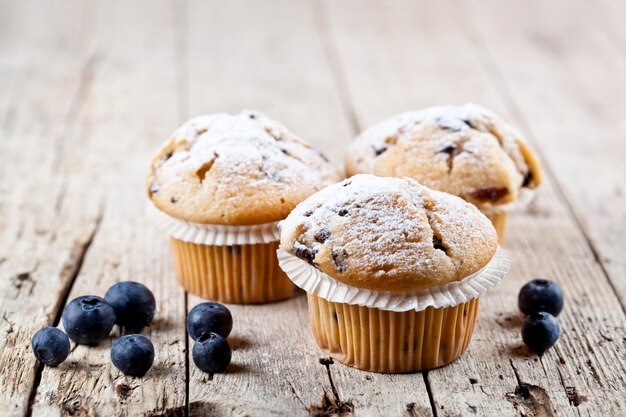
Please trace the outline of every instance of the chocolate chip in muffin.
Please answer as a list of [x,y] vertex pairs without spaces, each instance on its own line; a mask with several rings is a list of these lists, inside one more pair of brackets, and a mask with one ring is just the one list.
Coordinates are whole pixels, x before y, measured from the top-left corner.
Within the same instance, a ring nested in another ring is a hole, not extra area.
[[475,127],[470,119],[462,119],[463,122],[471,128],[474,129],[476,129],[476,127]]
[[332,250],[332,259],[335,266],[338,272],[345,272],[347,268],[347,262],[348,254],[345,249],[341,248],[337,248]]
[[348,214],[348,210],[345,208],[340,209],[337,213],[339,216],[343,217],[347,215]]
[[[387,151],[389,147],[384,145],[372,144],[372,148],[374,151],[376,156],[378,156],[382,154]],[[395,145],[397,142],[397,136],[392,135],[385,137],[385,138],[383,142],[387,145]]]
[[312,264],[318,251],[315,249],[310,248],[298,242],[294,242],[293,251],[294,255],[302,259],[307,261],[308,263]]
[[440,237],[435,234],[433,234],[433,245],[434,249],[440,250],[447,254],[447,248],[444,246],[442,241]]
[[309,210],[311,209],[307,210],[303,213],[304,218],[305,217],[309,217],[312,216],[313,212],[313,210]]
[[454,152],[456,148],[456,146],[455,144],[452,144],[448,145],[436,152],[439,153],[445,153],[451,156]]
[[267,167],[263,168],[261,168],[261,171],[269,178],[273,181],[279,183],[283,181],[283,179],[279,172],[271,168]]
[[527,187],[532,183],[533,179],[533,175],[530,171],[525,175],[522,186],[525,187]]
[[437,154],[442,153],[447,155],[447,160],[446,160],[448,167],[448,171],[451,172],[453,168],[453,164],[454,158],[465,151],[463,146],[466,140],[462,140],[457,143],[448,144],[443,148],[438,151],[437,150]]
[[172,204],[173,203],[174,204],[178,202],[178,197],[174,196],[171,196],[170,200]]
[[321,228],[314,234],[314,238],[317,242],[322,243],[324,243],[330,236],[330,230],[326,228]]
[[149,190],[150,196],[159,192],[159,187],[157,182],[156,179],[151,179]]
[[374,151],[376,156],[378,156],[382,154],[388,150],[388,148],[384,146],[371,145]]
[[471,192],[471,196],[478,200],[489,201],[497,201],[507,195],[509,191],[507,187],[484,187],[475,190]]
[[448,166],[448,172],[452,171],[453,165],[453,156],[456,149],[456,145],[452,144],[450,144],[441,149],[441,150],[437,151],[438,154],[441,153],[447,154],[447,158],[446,162]]
[[443,251],[447,256],[447,249],[443,243],[438,227],[436,227],[436,222],[434,216],[432,212],[433,208],[429,205],[425,204],[425,208],[427,209],[426,215],[428,219],[428,223],[432,231],[432,244],[434,249]]

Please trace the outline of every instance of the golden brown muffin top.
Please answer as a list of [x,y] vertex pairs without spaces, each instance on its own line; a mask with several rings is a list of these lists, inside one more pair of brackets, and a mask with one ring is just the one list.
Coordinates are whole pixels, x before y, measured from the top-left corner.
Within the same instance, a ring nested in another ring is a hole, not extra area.
[[229,225],[243,225],[258,224],[281,220],[300,202],[325,186],[340,181],[343,177],[318,150],[290,132],[281,124],[256,111],[244,111],[239,114],[233,115],[223,113],[196,117],[181,126],[161,148],[153,158],[147,181],[148,194],[153,203],[162,211],[176,218],[197,223]]
[[431,190],[412,179],[356,175],[340,183],[329,186],[300,203],[280,225],[281,249],[308,262],[331,277],[350,286],[374,290],[405,291],[426,288],[460,280],[483,268],[495,255],[498,240],[496,232],[489,220],[474,206],[456,196]]
[[516,201],[522,188],[534,189],[541,183],[542,173],[536,156],[517,132],[492,112],[472,103],[461,106],[437,106],[418,111],[399,114],[365,130],[352,143],[346,159],[346,174],[368,173],[381,176],[411,177],[428,187],[456,195],[484,209]]

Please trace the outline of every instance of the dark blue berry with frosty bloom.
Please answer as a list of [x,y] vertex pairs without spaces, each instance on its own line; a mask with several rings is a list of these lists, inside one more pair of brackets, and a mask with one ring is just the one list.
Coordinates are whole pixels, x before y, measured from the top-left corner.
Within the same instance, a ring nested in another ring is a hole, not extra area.
[[187,319],[187,330],[192,339],[196,340],[204,333],[208,333],[212,332],[220,335],[225,338],[230,334],[233,326],[233,321],[231,313],[224,305],[214,302],[206,302],[196,305],[189,313]]
[[56,366],[63,362],[67,357],[70,351],[70,341],[67,335],[59,329],[54,327],[45,327],[37,332],[33,337],[31,343],[34,354],[38,361],[50,366]]
[[156,304],[154,296],[150,290],[141,283],[130,281],[115,283],[107,292],[104,298],[113,308],[116,314],[116,324],[123,327],[127,333],[135,333],[140,332],[142,328],[148,325],[154,317],[156,308]]
[[112,344],[111,351],[111,359],[116,368],[117,368],[126,375],[141,377],[150,369],[153,363],[155,355],[154,347],[151,341],[143,335],[135,334],[120,337]]
[[562,291],[558,283],[550,280],[542,279],[534,279],[523,286],[520,291],[518,299],[518,305],[520,310],[526,315],[536,312],[544,311],[549,313],[556,317],[562,311],[564,303],[564,299]]
[[558,322],[554,316],[546,312],[531,313],[524,321],[522,327],[522,338],[525,344],[535,353],[542,354],[556,343],[560,335],[560,327]]
[[231,349],[226,339],[215,333],[203,333],[193,345],[192,354],[192,358],[195,365],[202,371],[212,373],[222,372],[229,364],[231,360]]
[[66,306],[63,312],[63,324],[66,332],[70,339],[79,344],[85,344],[89,345],[96,344],[109,335],[115,323],[115,312],[112,306],[100,297],[94,296],[82,296],[74,299]]

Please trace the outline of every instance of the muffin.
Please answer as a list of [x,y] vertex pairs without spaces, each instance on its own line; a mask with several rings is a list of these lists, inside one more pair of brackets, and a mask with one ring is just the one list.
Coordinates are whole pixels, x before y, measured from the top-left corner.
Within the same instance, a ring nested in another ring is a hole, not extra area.
[[154,156],[147,180],[147,189],[152,213],[170,237],[178,279],[187,291],[205,298],[230,303],[264,303],[292,297],[295,287],[278,267],[276,255],[278,244],[277,222],[283,219],[300,202],[325,186],[339,181],[343,178],[321,153],[278,123],[255,111],[245,111],[236,115],[224,114],[204,115],[192,119],[179,128]]
[[541,184],[542,172],[536,156],[518,132],[489,110],[472,103],[461,106],[439,106],[397,115],[365,130],[351,144],[346,161],[346,171],[348,176],[360,173],[367,173],[380,176],[411,177],[427,187],[456,195],[474,204],[489,217],[497,231],[502,243],[509,211],[529,200],[533,190]]
[[300,203],[281,224],[279,259],[280,265],[294,282],[307,292],[310,318],[314,335],[319,345],[340,362],[365,370],[380,372],[413,372],[442,366],[459,357],[467,348],[474,328],[480,295],[499,281],[508,271],[508,261],[498,248],[497,234],[491,223],[475,206],[453,195],[431,190],[412,179],[358,175],[328,187]]

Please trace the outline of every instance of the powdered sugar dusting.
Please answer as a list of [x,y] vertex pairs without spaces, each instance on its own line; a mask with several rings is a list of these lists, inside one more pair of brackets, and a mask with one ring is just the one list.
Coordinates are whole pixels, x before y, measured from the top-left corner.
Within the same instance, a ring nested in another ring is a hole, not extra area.
[[495,253],[497,237],[489,221],[473,206],[459,198],[423,187],[412,179],[384,178],[367,175],[357,175],[338,184],[330,186],[299,204],[281,225],[281,248],[311,263],[329,275],[350,285],[377,290],[403,290],[421,288],[461,279],[483,267]]
[[540,182],[540,170],[536,159],[518,132],[499,118],[496,114],[478,105],[470,103],[462,106],[435,106],[418,111],[406,112],[392,117],[365,130],[352,144],[347,161],[348,174],[369,173],[387,176],[410,176],[430,187],[457,195],[481,207],[486,207],[509,203],[515,200],[521,188],[535,188]]
[[[268,217],[249,219],[260,222],[278,220],[300,201],[324,186],[338,181],[341,177],[337,171],[320,152],[290,132],[282,125],[255,111],[245,111],[235,116],[223,113],[196,117],[179,128],[153,159],[149,184],[151,197],[158,207],[176,217],[198,222],[248,223],[250,208],[259,203],[258,210],[264,210]],[[277,213],[272,213],[272,207],[276,208]]]
[[296,285],[309,293],[331,302],[363,306],[383,310],[400,312],[412,310],[422,311],[429,307],[438,308],[445,308],[467,302],[472,299],[480,296],[500,282],[507,274],[510,264],[509,256],[500,248],[489,263],[482,269],[461,280],[412,291],[380,291],[358,288],[340,282],[298,258],[279,249],[278,258],[281,268]]

